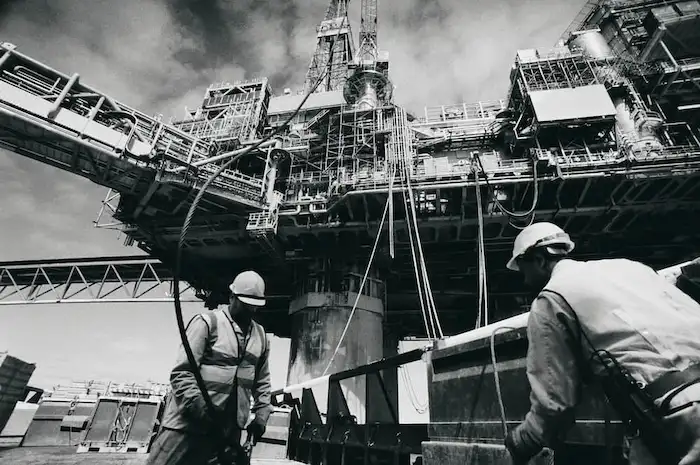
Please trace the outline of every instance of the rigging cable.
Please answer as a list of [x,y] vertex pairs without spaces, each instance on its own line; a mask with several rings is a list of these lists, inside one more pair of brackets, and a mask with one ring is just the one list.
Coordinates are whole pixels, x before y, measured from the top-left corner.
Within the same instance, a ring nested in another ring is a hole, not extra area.
[[478,248],[478,256],[477,260],[478,268],[478,307],[476,328],[481,327],[481,323],[483,318],[484,325],[488,325],[488,292],[486,272],[487,272],[484,236],[483,208],[481,194],[481,187],[479,181],[478,171],[475,170],[476,199],[477,207],[477,218],[478,232],[477,236]]
[[411,378],[405,365],[403,365],[398,367],[405,385],[406,385],[408,397],[415,411],[420,414],[423,414],[427,412],[429,404],[428,402],[420,402],[419,398],[415,389]]
[[[416,207],[413,195],[413,190],[410,180],[410,173],[406,164],[405,171],[407,196],[410,202],[410,208],[406,207],[407,215],[407,222],[410,221],[413,225],[412,235],[409,226],[409,236],[413,235],[418,253],[418,259],[419,271],[422,279],[430,323],[433,328],[434,335],[433,338],[443,338],[443,332],[439,320],[429,280],[427,269],[423,252],[417,220]],[[421,281],[419,280],[418,285],[420,286]]]
[[504,436],[504,440],[508,435],[507,420],[501,388],[500,384],[499,373],[497,366],[497,362],[495,350],[495,337],[498,332],[502,330],[517,330],[517,328],[505,326],[494,328],[490,336],[490,344],[491,360],[492,364],[497,397],[500,411],[501,421]]
[[416,217],[416,207],[414,202],[410,202],[413,198],[409,179],[410,173],[406,170],[405,174],[406,180],[404,195],[404,202],[408,232],[414,267],[414,274],[416,275],[418,292],[421,305],[421,311],[425,314],[424,321],[427,320],[426,327],[427,336],[431,339],[436,339],[442,336],[442,332],[432,298],[432,291],[427,280],[427,271],[424,260],[421,254],[422,251]]
[[386,220],[390,204],[389,198],[387,200],[380,223],[375,241],[369,258],[367,267],[363,277],[352,308],[338,342],[332,355],[327,365],[321,376],[325,376],[332,365],[335,358],[343,342],[351,323],[364,287],[369,275],[382,233],[383,227]]
[[[436,338],[431,316],[428,314],[423,293],[424,291],[417,261],[417,256],[415,251],[414,238],[412,231],[412,223],[409,218],[410,210],[407,198],[407,191],[403,189],[402,196],[404,203],[404,209],[406,217],[407,228],[408,236],[413,264],[413,268],[417,286],[417,291],[419,300],[421,315],[423,319],[427,336],[432,340]],[[405,185],[402,179],[402,187]]]
[[[221,429],[216,427],[222,423],[210,397],[187,337],[186,330],[182,314],[182,307],[180,297],[180,275],[183,251],[187,234],[197,207],[210,184],[225,170],[241,158],[278,135],[297,115],[310,96],[318,87],[330,69],[333,55],[331,54],[325,71],[321,74],[312,87],[306,94],[302,100],[285,122],[271,133],[259,141],[233,156],[219,167],[207,180],[198,191],[188,211],[183,224],[177,247],[173,275],[173,292],[176,320],[180,337],[189,365],[206,406],[206,410],[214,425],[212,432],[216,446],[216,454],[221,464],[234,464],[234,460],[230,457],[227,448],[228,442]],[[340,35],[341,27],[336,34],[336,39]],[[343,23],[347,20],[347,16],[343,19]]]
[[[497,396],[500,412],[501,421],[504,437],[504,442],[508,435],[508,430],[507,419],[505,411],[503,396],[501,389],[495,349],[495,337],[498,332],[502,330],[507,330],[516,331],[518,328],[507,326],[502,326],[494,329],[490,336],[490,344],[491,360],[493,368],[494,378]],[[548,465],[554,465],[554,457],[549,448],[545,447],[538,455],[544,459],[544,463]]]

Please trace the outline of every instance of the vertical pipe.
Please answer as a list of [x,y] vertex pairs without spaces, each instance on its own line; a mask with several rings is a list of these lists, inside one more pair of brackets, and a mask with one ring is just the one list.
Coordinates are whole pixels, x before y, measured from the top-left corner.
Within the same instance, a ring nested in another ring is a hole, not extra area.
[[79,78],[79,74],[76,73],[70,78],[68,82],[64,87],[51,108],[48,112],[48,118],[53,119],[57,114],[60,108],[61,103],[62,103],[70,91],[73,86],[78,82]]
[[99,111],[105,100],[105,96],[101,96],[98,101],[96,105],[92,108],[88,116],[88,119],[83,129],[79,135],[81,137],[83,137],[83,135],[87,129],[88,125],[93,121]]

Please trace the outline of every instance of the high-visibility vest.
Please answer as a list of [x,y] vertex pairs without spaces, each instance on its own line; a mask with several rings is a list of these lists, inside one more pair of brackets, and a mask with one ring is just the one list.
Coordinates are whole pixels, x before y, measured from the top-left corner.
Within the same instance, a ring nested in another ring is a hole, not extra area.
[[[254,391],[259,362],[268,349],[268,342],[264,328],[252,320],[245,341],[240,341],[234,329],[234,323],[227,311],[215,310],[200,315],[204,320],[209,328],[206,345],[200,364],[199,369],[212,402],[220,412],[226,414],[233,413],[234,406],[228,404],[230,397],[235,394],[235,424],[242,429],[248,422],[251,411],[251,397],[259,394]],[[192,429],[183,413],[183,406],[179,405],[175,397],[171,395],[163,417],[162,426],[174,429]],[[272,408],[266,406],[266,412],[259,412],[266,421]],[[198,389],[193,377],[186,389]],[[228,416],[229,421],[234,420]]]
[[[581,327],[597,350],[606,350],[620,362],[641,384],[648,384],[670,370],[682,370],[700,361],[700,305],[650,268],[640,263],[624,259],[597,260],[584,262],[566,259],[558,263],[555,267],[550,280],[543,291],[551,291],[563,297],[579,318]],[[579,341],[587,359],[592,352],[584,337]],[[575,336],[579,338],[579,327],[570,328]],[[600,373],[600,367],[594,362],[591,368]]]

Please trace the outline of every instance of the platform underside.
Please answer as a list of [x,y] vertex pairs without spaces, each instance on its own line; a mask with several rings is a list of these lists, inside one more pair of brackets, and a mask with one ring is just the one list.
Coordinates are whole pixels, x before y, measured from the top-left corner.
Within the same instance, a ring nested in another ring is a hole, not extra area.
[[[540,182],[536,217],[537,221],[553,221],[566,229],[576,241],[575,257],[583,259],[622,257],[639,260],[654,267],[665,267],[696,256],[700,239],[700,231],[689,226],[700,211],[700,186],[697,175],[667,175],[662,178],[631,179],[620,176],[544,181]],[[308,264],[317,256],[342,261],[354,259],[365,267],[387,197],[383,194],[349,197],[338,210],[333,222],[295,226],[290,219],[281,218],[277,241],[285,256],[286,269],[262,250],[257,242],[233,227],[220,227],[214,234],[192,228],[189,234],[193,241],[199,236],[207,246],[188,247],[188,253],[201,278],[209,285],[221,287],[239,270],[254,266],[268,278],[270,295],[293,297]],[[467,187],[440,190],[439,196],[447,200],[445,213],[418,212],[419,229],[436,304],[441,318],[452,334],[473,328],[477,295],[477,226],[474,187]],[[379,256],[375,259],[387,281],[388,311],[386,323],[401,335],[423,335],[412,260],[402,206],[397,195],[395,201],[395,257],[389,257],[388,235],[385,227]],[[519,276],[504,269],[518,231],[502,213],[492,211],[485,214],[485,236],[492,319],[498,319],[518,312],[528,303]],[[285,326],[274,322],[288,311],[289,299],[277,298],[270,301],[264,315],[270,315],[268,326],[285,336]],[[512,190],[521,198],[515,203],[518,211],[526,211],[532,203],[533,193],[532,183],[523,183]],[[169,248],[153,245],[151,253],[167,262]],[[174,246],[177,236],[173,227],[173,235],[159,233],[158,238]],[[340,291],[330,284],[327,291]]]

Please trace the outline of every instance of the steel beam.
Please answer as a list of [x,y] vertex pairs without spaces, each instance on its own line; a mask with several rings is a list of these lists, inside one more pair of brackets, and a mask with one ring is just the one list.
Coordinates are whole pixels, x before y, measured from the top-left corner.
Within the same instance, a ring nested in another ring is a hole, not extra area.
[[[142,256],[123,256],[121,257],[106,257],[33,261],[0,262],[0,305],[76,303],[123,303],[146,302],[169,302],[173,301],[171,270],[156,259]],[[195,295],[191,286],[182,282],[181,300],[189,302],[200,301]]]

